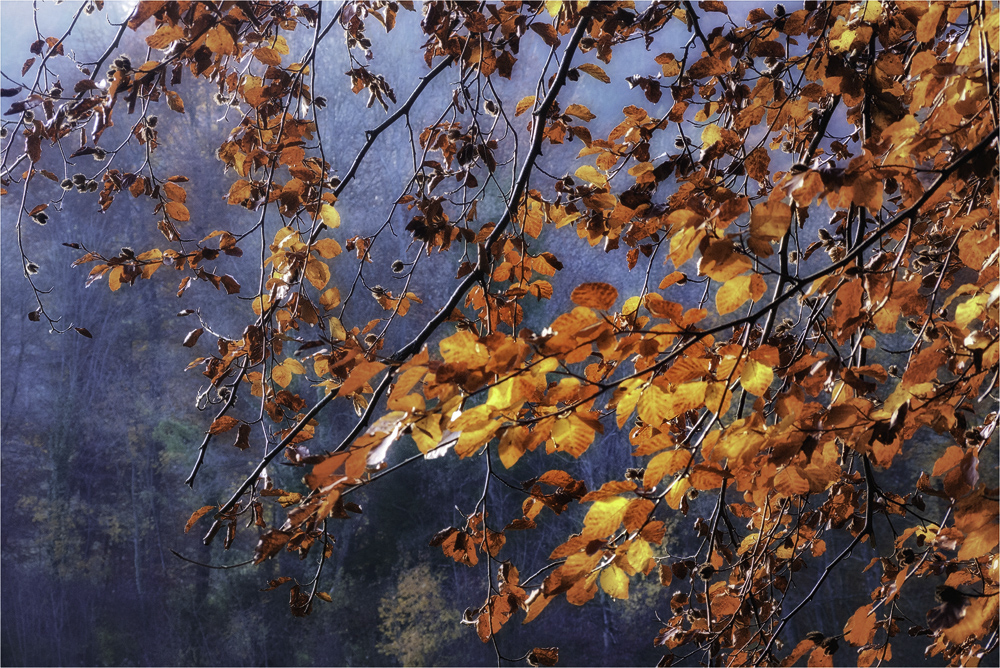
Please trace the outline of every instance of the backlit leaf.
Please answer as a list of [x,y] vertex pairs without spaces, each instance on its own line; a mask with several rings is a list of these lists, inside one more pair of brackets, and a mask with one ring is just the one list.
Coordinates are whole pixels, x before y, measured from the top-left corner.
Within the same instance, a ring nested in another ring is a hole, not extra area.
[[618,296],[618,291],[611,285],[604,283],[584,283],[573,290],[571,297],[572,301],[581,306],[593,308],[600,310],[608,310],[612,308]]
[[192,514],[186,523],[183,531],[187,534],[198,520],[209,512],[215,509],[216,505],[208,505],[200,508],[192,513]]
[[589,63],[584,63],[577,66],[577,69],[606,84],[611,83],[611,79],[602,68],[595,64]]
[[757,396],[763,396],[771,385],[774,375],[773,370],[770,366],[752,359],[747,359],[744,364],[740,379],[741,386],[748,392]]
[[215,435],[228,431],[235,427],[239,424],[239,420],[231,416],[223,415],[214,420],[209,429],[209,433]]
[[601,572],[600,581],[602,589],[612,598],[623,599],[628,599],[629,589],[629,579],[626,573],[616,565],[612,564]]

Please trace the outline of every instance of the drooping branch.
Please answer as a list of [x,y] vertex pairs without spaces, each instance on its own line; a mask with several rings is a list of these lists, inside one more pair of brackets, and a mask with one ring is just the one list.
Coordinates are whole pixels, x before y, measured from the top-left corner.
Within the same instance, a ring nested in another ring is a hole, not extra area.
[[540,154],[546,118],[566,80],[567,74],[571,67],[572,57],[590,22],[589,17],[583,16],[572,33],[561,63],[546,97],[533,113],[534,123],[530,146],[513,189],[507,201],[505,211],[485,242],[478,249],[477,267],[465,277],[449,298],[436,316],[429,321],[417,336],[392,356],[394,361],[402,361],[415,354],[441,324],[450,317],[452,311],[473,285],[482,279],[487,269],[490,249],[507,228],[526,189],[535,161]]
[[[545,99],[536,111],[531,146],[526,156],[503,218],[499,221],[480,251],[479,266],[460,283],[437,316],[431,319],[417,336],[391,357],[394,361],[399,362],[414,354],[447,318],[453,309],[469,290],[483,275],[488,249],[510,223],[517,202],[526,188],[534,162],[540,153],[544,130],[545,119],[565,81],[572,62],[572,57],[589,24],[588,17],[582,17],[575,29],[565,50],[561,65]],[[254,470],[216,514],[216,518],[233,510],[241,496],[253,485],[271,460],[286,447],[308,422],[316,416],[337,394],[331,392],[318,401],[308,413],[294,426],[280,443],[263,457]],[[365,412],[335,451],[341,451],[349,446],[367,425],[382,393],[389,387],[394,370],[387,370]],[[216,531],[210,530],[205,539],[207,545]],[[417,88],[422,91],[429,81],[425,78]],[[445,68],[443,63],[433,72],[434,76]],[[408,101],[411,106],[416,97],[412,96]]]

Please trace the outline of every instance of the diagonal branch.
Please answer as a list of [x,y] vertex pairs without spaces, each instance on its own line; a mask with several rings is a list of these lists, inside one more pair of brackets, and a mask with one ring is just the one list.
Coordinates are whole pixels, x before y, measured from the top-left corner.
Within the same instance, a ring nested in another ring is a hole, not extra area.
[[[572,57],[590,22],[589,17],[584,17],[576,27],[567,46],[562,62],[546,98],[533,114],[535,118],[531,145],[503,216],[479,251],[478,267],[462,281],[436,316],[432,318],[416,337],[391,357],[396,361],[401,361],[418,351],[434,332],[447,318],[466,293],[484,274],[488,250],[508,226],[513,216],[514,206],[526,189],[535,160],[540,155],[546,117],[565,81],[571,65]],[[318,401],[308,413],[294,426],[280,443],[263,457],[255,468],[218,512],[216,517],[226,514],[234,508],[238,500],[255,482],[271,460],[288,445],[304,426],[338,395],[332,392]],[[366,425],[376,407],[378,400],[388,387],[394,372],[391,368],[382,379],[365,413],[348,435],[335,450],[340,451],[346,448]],[[358,164],[373,140],[384,128],[385,122],[370,134],[368,143],[354,162]],[[214,536],[217,520],[203,540],[208,545]],[[449,60],[441,63],[431,74],[435,75],[444,69]],[[422,90],[432,77],[428,75],[415,92]],[[412,96],[403,107],[408,110],[416,96]],[[352,177],[357,166],[352,166],[348,176]]]

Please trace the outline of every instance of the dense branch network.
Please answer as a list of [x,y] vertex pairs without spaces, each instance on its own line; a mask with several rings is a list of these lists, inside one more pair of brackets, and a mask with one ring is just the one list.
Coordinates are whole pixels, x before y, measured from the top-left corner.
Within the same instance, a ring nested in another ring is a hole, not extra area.
[[[989,3],[815,2],[734,16],[722,2],[653,1],[639,11],[629,3],[343,3],[325,24],[322,2],[139,3],[96,64],[73,63],[85,76],[65,94],[57,66],[85,3],[62,38],[38,38],[21,76],[35,68],[32,83],[4,90],[16,120],[4,124],[3,191],[19,181],[17,243],[38,307],[29,317],[56,328],[23,241],[28,219],[43,224],[67,195],[48,190],[96,192],[101,212],[126,195],[150,204],[167,249],[83,249],[77,265],[93,264],[87,284],[106,278],[111,289],[176,271],[179,297],[198,280],[235,295],[243,289],[233,276],[216,274],[216,260],[260,243],[259,268],[244,331],[237,339],[218,334],[204,311],[183,344],[193,348],[207,331],[219,351],[192,361],[207,378],[198,406],[215,410],[187,483],[193,486],[212,440],[235,431],[240,451],[258,444],[261,455],[224,504],[199,509],[187,527],[211,513],[206,545],[222,532],[228,550],[242,517],[259,533],[254,564],[284,552],[319,554],[311,581],[291,584],[291,612],[309,614],[334,545],[330,528],[361,508],[345,498],[361,489],[387,490],[394,471],[422,459],[482,457],[482,491],[461,525],[445,528],[430,541],[457,562],[484,568],[486,599],[464,619],[503,661],[501,628],[521,609],[530,622],[558,595],[580,606],[598,594],[627,599],[631,581],[655,573],[672,592],[654,641],[673,660],[724,664],[832,665],[840,640],[857,647],[864,666],[890,660],[908,581],[943,577],[937,605],[910,632],[931,638],[930,653],[957,663],[980,659],[997,645],[997,491],[979,477],[980,462],[996,453],[998,348],[997,155],[997,8]],[[210,80],[231,130],[216,155],[236,175],[225,201],[251,218],[243,230],[196,230],[186,197],[197,185],[181,174],[164,177],[150,156],[162,147],[153,104],[184,114],[183,77]],[[387,111],[340,178],[327,161],[335,139],[318,114],[330,101],[314,92],[321,47],[342,33],[348,48],[350,90]],[[357,176],[380,140],[405,125],[411,164],[382,224],[339,242],[341,201],[361,189]],[[882,570],[880,585],[842,628],[808,634],[782,656],[783,634],[848,558],[867,548]],[[514,484],[500,471],[543,453],[583,456],[606,430],[618,428],[646,464],[596,488],[558,468]],[[627,77],[648,108],[629,103],[606,137],[587,124],[597,116],[581,100],[581,80],[615,85],[601,65],[634,45],[657,74]],[[425,73],[401,105],[374,57],[369,25],[391,32],[419,10]],[[622,277],[644,264],[642,288],[622,301],[614,280],[560,286],[560,234],[624,257]],[[557,515],[586,504],[582,525],[524,580],[503,549],[509,532],[536,530],[547,507]],[[310,452],[322,412],[340,399],[358,418],[334,435],[337,446]],[[920,475],[901,465],[903,447],[933,431],[936,450]],[[138,68],[124,55],[100,73],[127,29],[146,35],[147,56]],[[693,554],[667,534],[669,516],[701,512]],[[447,258],[458,277],[438,296],[422,283],[429,258]],[[303,471],[301,491],[279,489],[267,470],[278,458]],[[505,518],[489,503],[499,491],[522,498],[522,517]],[[384,263],[401,216],[411,241],[405,257]],[[73,157],[107,159],[94,177],[69,173]],[[690,34],[681,51],[667,53],[661,36],[672,30]],[[559,652],[538,647],[521,658],[551,666]],[[374,281],[388,270],[405,282],[395,294]],[[353,254],[357,263],[345,298],[337,284]],[[532,71],[522,50],[543,48],[543,65]],[[501,199],[496,221],[478,210],[491,197]],[[110,128],[126,114],[139,116],[126,132]],[[416,312],[426,317],[413,331],[400,324]],[[823,565],[812,578],[799,574],[808,561]],[[450,77],[455,86],[448,99],[437,84]],[[437,118],[415,132],[414,118]],[[506,89],[535,93],[507,100]]]

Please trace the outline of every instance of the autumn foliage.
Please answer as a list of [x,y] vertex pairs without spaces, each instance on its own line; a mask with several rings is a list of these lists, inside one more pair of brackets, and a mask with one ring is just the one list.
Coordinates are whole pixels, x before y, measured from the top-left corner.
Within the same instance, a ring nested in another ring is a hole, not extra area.
[[[439,557],[490,573],[463,620],[500,657],[553,666],[559,650],[504,646],[505,624],[544,623],[544,608],[559,597],[583,606],[600,592],[624,600],[639,578],[658,578],[663,590],[659,629],[630,629],[641,642],[656,643],[668,662],[722,665],[888,663],[899,644],[923,643],[935,659],[973,666],[997,647],[1000,568],[996,476],[1000,255],[997,225],[998,9],[992,2],[861,1],[762,7],[717,1],[430,3],[144,2],[120,28],[144,36],[149,55],[121,56],[112,43],[102,59],[57,80],[51,68],[69,57],[73,31],[32,44],[18,86],[4,89],[3,197],[18,199],[17,238],[38,237],[67,194],[88,193],[111,220],[121,200],[135,200],[163,237],[157,248],[74,247],[82,281],[116,291],[146,280],[169,282],[179,296],[201,281],[242,303],[242,334],[229,339],[213,330],[211,313],[193,304],[180,315],[201,319],[182,342],[205,381],[203,435],[188,482],[195,485],[209,448],[237,448],[257,458],[253,468],[235,468],[229,501],[195,511],[186,528],[229,547],[240,530],[258,534],[254,563],[289,555],[316,560],[316,578],[271,582],[289,595],[292,615],[308,615],[326,595],[321,570],[342,524],[361,511],[356,493],[393,494],[393,472],[419,459],[465,458],[469,476],[482,476],[483,495],[461,509],[467,520],[426,538]],[[158,127],[193,103],[180,94],[190,79],[231,109],[214,168],[228,174],[227,222],[203,221],[187,201],[200,183],[154,158],[165,146]],[[407,180],[372,217],[404,221],[391,231],[411,240],[407,257],[381,252],[391,227],[362,228],[342,218],[338,200],[365,186],[354,177],[388,127],[406,123],[421,104],[433,107],[438,120],[412,130],[413,163]],[[795,638],[788,632],[797,614],[822,602],[832,572],[859,568],[853,555],[880,577],[868,603],[830,627]],[[321,119],[333,95],[386,110],[347,170],[335,175],[329,162],[339,139]],[[404,24],[423,32],[421,80],[393,83],[378,72],[367,32],[401,30]],[[641,465],[590,488],[572,468],[577,457],[601,457],[602,439],[620,429]],[[314,91],[316,54],[346,39],[353,65],[337,91]],[[626,101],[608,133],[593,131],[596,115],[573,91],[583,81],[599,83]],[[29,255],[20,251],[38,306],[28,317],[61,332]],[[513,564],[503,547],[514,532],[539,542],[549,561]],[[334,441],[313,440],[328,405],[352,406],[357,418],[333,427]],[[916,619],[900,615],[900,601],[936,588],[938,602]],[[592,255],[608,269],[583,282],[560,280],[561,273]],[[215,269],[224,256],[257,268],[252,285]],[[635,76],[612,78],[608,65],[633,41]],[[422,283],[419,263],[448,264],[452,283]],[[552,516],[582,508],[570,536],[545,530]],[[512,516],[489,506],[486,489],[503,490],[522,507]],[[278,487],[267,470],[281,463],[297,468],[297,484]],[[694,551],[674,549],[673,524],[687,531],[693,520]],[[438,76],[458,82],[449,100],[427,93]],[[84,156],[109,159],[86,176],[69,163]],[[526,459],[540,474],[520,481],[507,472]],[[498,215],[480,213],[489,192],[503,195]],[[377,317],[361,320],[351,305],[376,302]],[[624,289],[617,276],[643,275],[641,290]],[[541,44],[548,60],[528,60],[521,51]],[[129,127],[125,141],[107,142],[110,127]],[[534,94],[504,97],[517,81]],[[687,42],[662,39],[679,25]],[[376,276],[401,277],[386,290]]]

